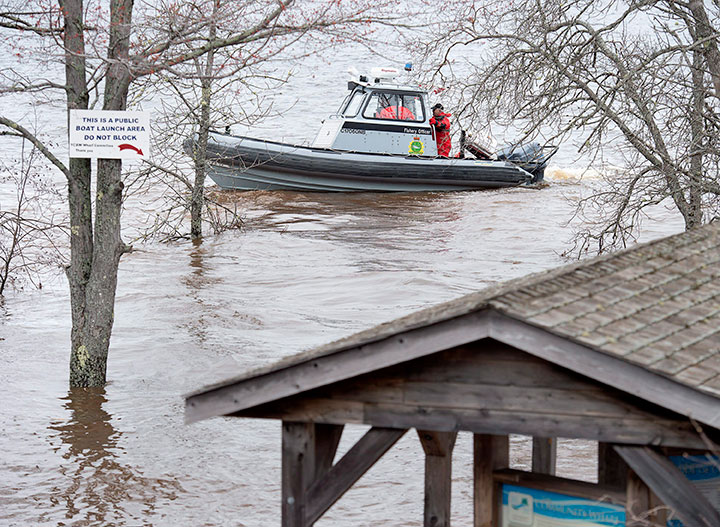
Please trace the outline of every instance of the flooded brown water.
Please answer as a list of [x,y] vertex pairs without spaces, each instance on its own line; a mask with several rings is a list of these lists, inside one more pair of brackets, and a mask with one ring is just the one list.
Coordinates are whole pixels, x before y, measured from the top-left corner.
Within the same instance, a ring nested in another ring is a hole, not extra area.
[[[184,426],[182,395],[203,385],[425,307],[501,281],[559,265],[571,234],[566,224],[573,207],[566,199],[582,192],[584,184],[557,171],[548,188],[432,194],[307,194],[280,192],[228,193],[223,197],[245,210],[245,230],[209,238],[202,243],[149,244],[122,259],[107,386],[99,390],[68,390],[69,312],[66,284],[60,275],[40,290],[11,294],[0,307],[0,368],[3,408],[0,418],[0,526],[280,525],[280,428],[276,422],[219,418]],[[416,437],[409,433],[317,524],[321,526],[422,525],[422,450]],[[454,460],[454,525],[471,525],[471,436],[460,434]],[[594,445],[564,441],[560,454],[560,475],[593,480]],[[528,468],[530,447],[526,438],[513,438],[513,465]],[[668,219],[646,225],[646,238],[674,232],[680,227]],[[342,452],[365,430],[351,426],[342,438]]]

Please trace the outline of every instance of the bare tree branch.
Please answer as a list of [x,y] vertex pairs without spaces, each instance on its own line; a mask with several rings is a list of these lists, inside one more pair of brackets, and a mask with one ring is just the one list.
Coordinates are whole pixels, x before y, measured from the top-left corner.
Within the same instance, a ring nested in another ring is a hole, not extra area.
[[54,165],[67,177],[70,178],[70,173],[68,168],[31,132],[19,124],[5,117],[0,116],[0,124],[5,126],[13,130],[13,135],[20,135],[28,140]]

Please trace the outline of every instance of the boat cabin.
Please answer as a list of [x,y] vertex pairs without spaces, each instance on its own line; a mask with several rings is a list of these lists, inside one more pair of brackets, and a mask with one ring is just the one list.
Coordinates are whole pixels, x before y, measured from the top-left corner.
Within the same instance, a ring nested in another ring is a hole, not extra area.
[[433,127],[428,123],[432,115],[427,92],[417,87],[398,84],[396,78],[402,73],[397,68],[372,68],[369,75],[359,75],[355,69],[351,70],[351,79],[348,83],[349,94],[343,102],[337,112],[324,120],[312,146],[318,148],[370,153],[385,153],[418,156],[438,156]]

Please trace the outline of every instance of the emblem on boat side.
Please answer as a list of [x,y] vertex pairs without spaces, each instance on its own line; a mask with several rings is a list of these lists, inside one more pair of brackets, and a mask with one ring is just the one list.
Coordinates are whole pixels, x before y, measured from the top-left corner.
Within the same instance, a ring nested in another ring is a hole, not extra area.
[[409,154],[418,155],[422,155],[424,152],[424,144],[419,137],[414,137],[412,142],[409,145]]

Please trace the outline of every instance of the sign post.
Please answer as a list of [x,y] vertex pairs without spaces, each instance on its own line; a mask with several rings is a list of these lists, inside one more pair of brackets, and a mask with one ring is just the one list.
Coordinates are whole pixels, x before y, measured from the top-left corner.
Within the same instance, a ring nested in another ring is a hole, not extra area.
[[94,158],[134,160],[145,159],[149,157],[150,142],[150,121],[149,112],[133,111],[75,110],[70,110],[69,133],[69,157],[74,158]]

